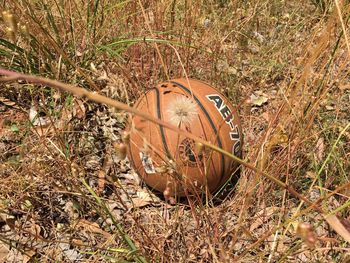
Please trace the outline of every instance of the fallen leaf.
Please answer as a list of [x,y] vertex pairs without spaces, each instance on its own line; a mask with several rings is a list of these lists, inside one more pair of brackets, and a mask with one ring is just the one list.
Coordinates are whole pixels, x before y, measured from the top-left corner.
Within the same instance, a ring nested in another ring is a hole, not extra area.
[[75,99],[74,104],[74,108],[75,114],[78,119],[82,119],[85,115],[86,111],[86,109],[84,105],[83,101],[79,100],[80,99]]
[[78,212],[76,207],[72,201],[67,201],[64,207],[64,210],[68,215],[70,219],[77,219],[79,216],[79,212]]
[[82,258],[82,254],[80,254],[77,250],[73,249],[70,249],[70,244],[64,243],[59,243],[59,246],[65,257],[71,262],[78,262]]
[[103,235],[106,239],[110,238],[111,234],[101,229],[97,223],[96,222],[92,222],[84,219],[80,219],[75,226],[82,230],[84,230],[87,232],[98,234],[99,234]]
[[331,111],[335,109],[335,107],[331,105],[326,105],[325,108],[329,111]]
[[106,71],[103,71],[102,75],[97,78],[97,80],[109,80],[108,76]]
[[2,97],[0,97],[0,102],[9,107],[15,108],[16,109],[20,109],[20,107],[14,102],[6,98]]
[[153,201],[153,199],[149,193],[144,191],[140,191],[135,194],[137,194],[137,198],[133,198],[132,200],[133,206],[134,208],[138,208],[146,206],[152,203]]
[[258,218],[251,224],[250,229],[251,233],[253,231],[260,226],[269,220],[275,213],[275,212],[279,210],[279,208],[277,207],[268,207],[258,212],[258,213],[254,216]]
[[124,173],[120,175],[119,174],[120,178],[126,179],[127,181],[127,183],[136,185],[140,185],[141,181],[141,180],[138,174],[132,170],[130,171],[127,172],[129,173]]
[[99,194],[103,193],[104,189],[105,189],[106,181],[106,173],[102,170],[101,169],[98,173],[98,192]]
[[271,119],[269,113],[267,112],[263,112],[265,113],[261,114],[261,117],[268,122],[270,122]]
[[263,35],[262,35],[258,32],[254,31],[256,32],[253,32],[254,37],[260,42],[258,43],[263,43],[265,39]]
[[48,119],[47,118],[39,117],[39,114],[35,106],[33,104],[29,110],[29,120],[31,121],[34,126],[46,126],[50,123]]
[[324,141],[323,137],[320,137],[317,142],[316,145],[315,150],[314,154],[315,152],[315,158],[318,163],[321,162],[324,156],[324,152],[325,148]]
[[54,133],[55,135],[55,130],[53,126],[51,125],[47,126],[38,126],[33,128],[34,131],[35,129],[35,133],[39,135],[37,136],[44,137],[48,137],[53,135]]
[[267,97],[262,95],[257,95],[253,94],[250,96],[250,100],[251,104],[256,105],[254,106],[259,106],[259,107],[266,103],[267,103],[268,99]]
[[30,250],[25,250],[25,253],[23,253],[23,258],[22,263],[26,263],[30,261],[31,259],[36,253],[34,250],[28,249]]
[[305,175],[307,177],[305,178],[315,179],[317,176],[317,174],[311,171],[307,171]]
[[9,251],[9,246],[5,244],[0,241],[0,262],[6,262],[6,259],[8,255]]

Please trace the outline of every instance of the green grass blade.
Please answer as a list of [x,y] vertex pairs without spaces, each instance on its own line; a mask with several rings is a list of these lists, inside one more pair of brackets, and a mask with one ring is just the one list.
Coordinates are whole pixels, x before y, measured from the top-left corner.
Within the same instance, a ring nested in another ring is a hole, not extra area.
[[135,260],[136,258],[137,262],[146,263],[147,261],[143,256],[139,256],[136,254],[138,250],[136,246],[129,236],[124,232],[122,227],[116,220],[110,211],[101,199],[88,184],[83,178],[82,182],[87,189],[104,211],[105,211],[116,227],[119,233],[121,234],[122,238],[131,251],[130,252],[135,255]]

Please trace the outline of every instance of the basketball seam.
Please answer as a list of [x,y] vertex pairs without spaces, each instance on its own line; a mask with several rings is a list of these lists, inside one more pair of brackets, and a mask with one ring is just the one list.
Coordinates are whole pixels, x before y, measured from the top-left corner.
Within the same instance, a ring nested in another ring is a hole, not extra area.
[[[210,125],[212,128],[214,132],[214,134],[218,134],[217,139],[219,147],[222,148],[222,143],[219,135],[211,118],[209,114],[204,107],[199,99],[193,94],[192,94],[190,90],[181,84],[174,81],[171,81],[171,82],[191,95],[193,95],[193,97],[196,101],[206,116],[209,121]],[[225,176],[225,158],[223,154],[221,154],[222,168],[221,176],[220,181],[221,182]]]
[[[164,149],[168,158],[172,158],[170,153],[169,148],[167,144],[165,136],[164,129],[162,125],[159,125],[160,129],[161,136],[163,144]],[[160,100],[160,93],[158,89],[159,88],[154,88],[156,92],[157,101],[156,105],[157,109],[157,115],[159,120],[161,120]]]

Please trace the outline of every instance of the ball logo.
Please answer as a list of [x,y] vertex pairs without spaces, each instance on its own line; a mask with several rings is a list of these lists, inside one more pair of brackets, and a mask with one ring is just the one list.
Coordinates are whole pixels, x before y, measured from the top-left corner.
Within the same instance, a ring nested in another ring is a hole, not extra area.
[[204,157],[203,153],[196,153],[195,148],[195,143],[192,139],[186,138],[180,143],[179,148],[179,155],[181,159],[186,165],[194,167],[199,165],[202,164],[203,158]]
[[240,151],[240,143],[241,145],[240,133],[237,125],[234,124],[234,116],[228,105],[226,105],[223,99],[217,94],[212,94],[205,96],[212,102],[213,102],[216,108],[227,125],[229,125],[231,131],[229,133],[230,139],[235,142],[234,143],[232,149],[232,154],[237,155],[239,155]]

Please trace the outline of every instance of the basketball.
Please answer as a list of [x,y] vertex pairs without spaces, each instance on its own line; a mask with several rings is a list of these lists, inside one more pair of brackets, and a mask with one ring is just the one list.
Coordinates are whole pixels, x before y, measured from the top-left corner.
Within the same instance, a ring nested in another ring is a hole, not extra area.
[[[174,131],[135,115],[130,121],[127,129],[129,134],[128,147],[128,157],[135,169],[149,187],[172,196],[184,196],[190,193],[203,191],[213,193],[225,184],[238,169],[239,165],[230,158],[220,153],[214,151]],[[134,106],[139,110],[166,122],[170,123],[211,143],[239,157],[242,155],[242,135],[241,126],[237,110],[224,95],[215,88],[199,80],[181,78],[172,80],[162,83],[151,89],[138,99]]]

